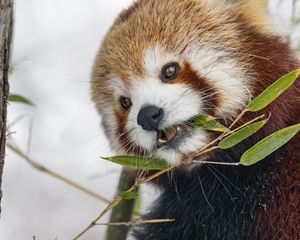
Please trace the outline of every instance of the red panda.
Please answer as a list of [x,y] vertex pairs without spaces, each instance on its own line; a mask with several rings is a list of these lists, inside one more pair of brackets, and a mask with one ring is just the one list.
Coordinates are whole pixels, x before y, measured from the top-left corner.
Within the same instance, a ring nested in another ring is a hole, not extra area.
[[[134,229],[133,234],[137,240],[213,240],[217,239],[232,240],[267,240],[271,239],[292,240],[300,239],[300,142],[299,134],[284,147],[260,163],[251,167],[218,166],[206,164],[202,165],[191,164],[186,161],[191,156],[197,159],[196,151],[207,144],[214,137],[211,132],[198,129],[191,129],[186,126],[186,121],[200,114],[209,114],[222,119],[229,125],[247,105],[250,99],[256,96],[276,80],[285,74],[300,67],[299,61],[287,42],[276,32],[267,19],[266,0],[236,1],[212,0],[138,0],[130,7],[121,13],[107,34],[97,55],[93,69],[92,82],[92,97],[101,116],[104,129],[113,149],[119,154],[136,155],[149,155],[164,159],[170,164],[180,164],[172,173],[172,177],[160,182],[162,193],[144,219],[157,219],[174,218],[177,222],[158,224],[145,224]],[[239,121],[239,125],[262,114],[271,114],[271,119],[265,128],[230,150],[217,150],[204,158],[208,161],[238,161],[243,152],[251,147],[254,143],[277,130],[300,122],[300,82],[298,78],[295,85],[262,112],[247,114]]]

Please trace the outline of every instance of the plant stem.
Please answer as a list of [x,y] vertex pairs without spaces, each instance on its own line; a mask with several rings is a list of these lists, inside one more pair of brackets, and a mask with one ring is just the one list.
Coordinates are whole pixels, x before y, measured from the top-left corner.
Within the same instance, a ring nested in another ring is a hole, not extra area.
[[[98,223],[94,225],[101,226],[126,226],[128,227],[134,225],[139,225],[149,223],[163,223],[174,222],[177,220],[173,219],[157,219],[153,220],[148,220],[128,222],[121,222],[105,223]],[[123,240],[125,238],[121,239]]]
[[[110,221],[111,223],[116,222],[130,222],[132,219],[132,217],[136,200],[134,199],[132,200],[128,200],[122,201],[119,205],[114,208],[113,209],[111,214]],[[122,240],[126,239],[129,229],[129,225],[123,224],[124,225],[109,224],[109,226],[106,233],[106,240]],[[119,184],[118,188],[117,193],[118,194],[129,189],[135,182],[135,175],[131,174],[124,168],[121,173],[119,180]]]
[[248,109],[247,108],[243,110],[233,122],[230,126],[229,129],[231,130],[236,124],[236,122],[237,124],[239,120],[243,117],[246,112],[248,112]]
[[99,200],[105,203],[109,203],[111,202],[107,199],[97,194],[75,182],[51,170],[36,162],[29,157],[22,151],[16,146],[12,144],[8,143],[5,145],[15,153],[25,160],[34,168],[51,176],[75,188]]
[[[105,215],[112,209],[118,205],[124,199],[120,196],[117,196],[99,215],[83,230],[73,239],[76,240],[77,240],[98,223],[96,222],[103,217]],[[127,193],[135,191],[140,185],[148,182],[167,172],[168,172],[175,168],[177,166],[173,166],[167,169],[163,170],[162,170],[146,178],[135,183],[131,188],[127,190]]]
[[207,164],[220,165],[235,166],[239,166],[240,164],[241,163],[236,163],[220,162],[206,161],[198,160],[200,161],[195,160],[195,161],[192,162],[195,163],[200,163]]
[[237,118],[230,126],[228,129],[230,130],[229,132],[225,132],[218,137],[216,139],[209,143],[204,147],[198,151],[193,154],[193,158],[194,157],[198,155],[201,155],[217,148],[217,146],[215,146],[209,149],[208,148],[218,142],[225,138],[227,136],[233,133],[250,124],[266,116],[264,115],[262,115],[248,122],[237,128],[233,130],[231,130],[239,120],[247,111],[247,109],[243,111],[242,111],[240,115]]
[[223,138],[227,137],[227,136],[232,134],[232,133],[236,132],[241,129],[261,119],[265,117],[265,114],[264,114],[260,116],[255,118],[250,121],[249,121],[241,126],[235,129],[225,133],[223,137]]

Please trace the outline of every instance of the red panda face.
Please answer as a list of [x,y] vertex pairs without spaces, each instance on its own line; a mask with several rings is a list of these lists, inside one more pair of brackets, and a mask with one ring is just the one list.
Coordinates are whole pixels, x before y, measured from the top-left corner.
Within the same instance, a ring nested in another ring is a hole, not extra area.
[[113,148],[118,154],[147,155],[162,158],[172,164],[177,164],[191,156],[197,157],[196,152],[207,144],[210,140],[209,134],[202,129],[192,129],[187,122],[192,118],[200,114],[209,114],[225,119],[232,119],[246,105],[252,94],[251,79],[255,73],[249,74],[252,65],[248,60],[251,53],[247,52],[247,36],[244,36],[238,23],[239,13],[233,6],[215,5],[211,1],[169,0],[158,1],[151,0],[138,2],[122,14],[106,36],[96,60],[93,73],[92,92],[96,106],[101,114],[104,128]]

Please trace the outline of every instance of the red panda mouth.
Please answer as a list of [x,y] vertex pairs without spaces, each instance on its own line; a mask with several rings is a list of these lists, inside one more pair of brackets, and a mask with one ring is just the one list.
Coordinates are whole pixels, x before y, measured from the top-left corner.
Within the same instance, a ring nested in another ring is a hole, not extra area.
[[167,146],[170,146],[172,143],[177,142],[179,142],[176,140],[181,140],[178,138],[182,138],[187,132],[189,128],[186,124],[178,124],[173,126],[172,126],[163,130],[159,130],[157,133],[157,147],[160,148]]

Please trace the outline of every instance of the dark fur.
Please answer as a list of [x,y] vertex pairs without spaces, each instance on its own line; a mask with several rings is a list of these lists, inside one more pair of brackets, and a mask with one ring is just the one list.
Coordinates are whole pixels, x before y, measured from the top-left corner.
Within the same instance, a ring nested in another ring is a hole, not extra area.
[[[135,237],[140,240],[213,240],[217,239],[232,240],[277,240],[295,240],[300,239],[300,139],[299,134],[290,143],[265,160],[251,167],[235,167],[208,165],[201,166],[189,173],[178,170],[172,173],[172,178],[162,185],[162,194],[154,204],[150,212],[143,217],[146,219],[155,219],[176,218],[176,223],[148,224],[137,227],[134,231]],[[300,67],[299,63],[286,43],[277,37],[266,37],[252,29],[245,26],[241,26],[242,31],[249,36],[249,54],[255,55],[252,60],[255,68],[248,71],[259,73],[255,85],[257,95],[273,82],[283,75]],[[300,122],[300,81],[299,78],[294,86],[263,112],[272,114],[269,124],[255,136],[245,141],[235,148],[228,151],[218,151],[210,160],[218,161],[238,161],[242,153],[259,140],[277,130]],[[244,122],[256,116],[256,114],[249,114],[240,122]]]

